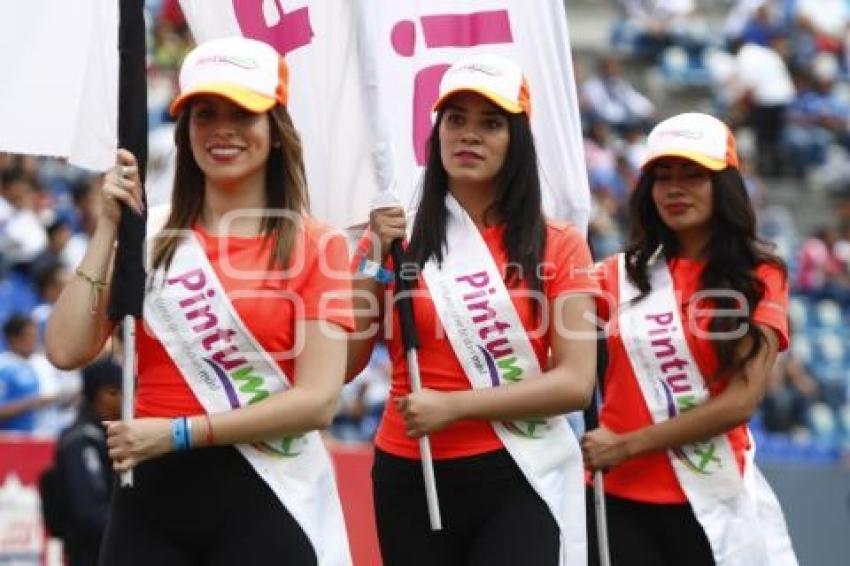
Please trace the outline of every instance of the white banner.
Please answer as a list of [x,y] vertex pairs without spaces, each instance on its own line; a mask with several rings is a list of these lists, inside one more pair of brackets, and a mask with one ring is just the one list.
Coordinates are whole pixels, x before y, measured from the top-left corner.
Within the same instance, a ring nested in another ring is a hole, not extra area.
[[77,166],[104,171],[114,163],[117,144],[118,76],[119,69],[118,36],[119,7],[117,0],[0,0],[0,107],[0,151],[64,157]]
[[[286,56],[291,68],[291,113],[304,142],[313,214],[340,227],[364,221],[378,186],[394,186],[403,205],[413,205],[420,177],[424,143],[433,120],[430,111],[443,72],[455,60],[477,50],[496,53],[517,60],[528,76],[532,92],[533,120],[544,190],[544,207],[551,217],[573,221],[585,231],[590,207],[565,13],[563,2],[548,0],[287,0],[179,0],[197,41],[238,34],[267,41]],[[380,163],[381,182],[376,180],[375,163]]]
[[0,564],[15,566],[41,566],[45,542],[39,495],[34,486],[24,486],[13,472],[0,479]]
[[572,220],[584,233],[590,208],[576,91],[574,82],[565,9],[562,2],[550,0],[406,0],[357,0],[362,21],[365,52],[374,67],[377,99],[373,101],[373,113],[383,117],[387,125],[374,129],[387,137],[381,146],[392,148],[395,180],[403,205],[414,204],[425,153],[425,143],[432,124],[431,106],[436,98],[441,77],[451,62],[475,52],[488,52],[511,58],[521,66],[529,80],[532,102],[532,121],[539,161],[546,213],[553,218]]

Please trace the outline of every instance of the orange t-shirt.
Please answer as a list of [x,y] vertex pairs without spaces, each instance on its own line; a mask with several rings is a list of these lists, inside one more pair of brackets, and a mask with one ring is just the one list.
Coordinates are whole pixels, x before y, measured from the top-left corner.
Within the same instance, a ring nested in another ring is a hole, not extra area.
[[[471,386],[445,334],[422,278],[417,283],[423,294],[414,295],[413,301],[418,337],[420,341],[419,362],[423,387],[441,391],[469,390]],[[580,292],[597,293],[598,287],[589,268],[592,261],[586,242],[580,233],[572,226],[547,222],[547,240],[541,277],[545,295],[550,301],[561,294]],[[465,457],[503,448],[489,421],[464,420],[453,423],[444,429],[429,435],[433,457],[439,459]],[[406,436],[404,421],[392,402],[387,402],[375,442],[378,448],[393,455],[414,459],[419,459],[418,441]],[[408,394],[410,390],[409,378],[397,314],[394,310],[392,334],[387,341],[392,364],[390,399]],[[482,235],[500,271],[504,271],[507,258],[502,246],[504,227],[498,226],[483,230]],[[530,300],[524,297],[512,295],[512,301],[526,330],[535,330],[536,322]],[[531,338],[531,343],[542,368],[548,367],[549,342],[548,331]]]
[[[607,341],[608,351],[608,363],[604,385],[604,400],[600,413],[600,421],[613,432],[623,433],[647,427],[653,423],[621,338],[615,329],[616,321],[612,321],[613,325]],[[688,500],[681,488],[666,452],[657,452],[628,459],[609,471],[604,479],[606,492],[619,497],[650,503],[683,503]],[[719,366],[715,351],[710,340],[695,337],[688,322],[688,301],[698,289],[704,262],[679,257],[668,262],[677,296],[688,346],[703,376],[711,376]],[[765,283],[765,295],[753,310],[752,321],[775,329],[779,339],[780,350],[786,350],[788,343],[787,308],[788,304],[787,282],[781,270],[769,264],[763,264],[756,268],[756,276]],[[612,307],[619,303],[618,265],[616,256],[604,260],[598,274],[604,298],[598,301],[598,309],[601,319],[608,320]],[[727,435],[741,470],[744,466],[744,453],[750,447],[746,424],[730,430]],[[729,382],[715,379],[709,386],[710,395],[715,396],[724,390]],[[696,320],[696,327],[707,330],[710,319],[707,315]]]
[[[294,357],[291,352],[295,343],[295,320],[326,320],[337,324],[350,331],[354,328],[350,293],[351,287],[347,243],[344,235],[311,219],[306,219],[291,255],[288,273],[279,269],[267,270],[272,245],[262,236],[248,237],[224,237],[210,234],[198,226],[193,229],[239,316],[260,344],[270,353],[287,353],[278,358],[279,365],[291,381],[297,379]],[[137,329],[138,381],[136,412],[139,416],[172,417],[202,413],[203,409],[162,345],[146,327]],[[322,300],[327,292],[334,293],[331,300]]]

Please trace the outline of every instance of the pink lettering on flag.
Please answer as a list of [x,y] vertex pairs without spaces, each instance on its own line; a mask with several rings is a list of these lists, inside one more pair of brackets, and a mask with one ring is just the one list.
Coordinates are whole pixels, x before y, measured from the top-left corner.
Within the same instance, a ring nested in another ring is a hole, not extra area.
[[263,41],[275,48],[278,52],[284,55],[311,43],[314,34],[310,23],[308,7],[300,8],[286,13],[280,4],[280,0],[274,0],[275,9],[279,12],[279,20],[271,26],[267,24],[264,12],[264,0],[233,0],[233,6],[239,26],[243,36]]
[[[510,14],[506,9],[466,14],[445,14],[422,16],[421,20],[425,42],[427,48],[454,47],[469,47],[488,44],[513,43],[513,39],[510,22]],[[414,81],[412,142],[417,163],[424,166],[427,159],[427,140],[432,126],[431,119],[431,109],[438,95],[440,82],[449,65],[441,64],[422,69],[415,76]],[[399,21],[391,30],[390,42],[397,54],[410,58],[415,52],[415,26],[410,20]]]
[[409,20],[404,20],[396,23],[391,32],[391,42],[394,49],[398,54],[405,57],[409,57],[413,55],[415,50],[415,37],[416,31],[414,22]]
[[510,24],[509,14],[507,10],[495,10],[497,11],[480,12],[469,14],[450,14],[426,16],[421,18],[426,45],[430,48],[443,47],[467,47],[485,44],[510,43],[513,41]]
[[431,117],[431,109],[439,94],[439,85],[442,77],[451,65],[443,64],[425,68],[417,73],[414,80],[413,119],[413,140],[417,163],[424,166],[427,159],[427,140],[432,126]]

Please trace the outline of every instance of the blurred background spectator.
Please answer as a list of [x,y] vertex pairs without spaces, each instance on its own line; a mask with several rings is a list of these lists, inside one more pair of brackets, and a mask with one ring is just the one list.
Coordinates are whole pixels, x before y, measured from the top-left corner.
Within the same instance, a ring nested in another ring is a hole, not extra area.
[[768,432],[789,434],[796,437],[806,436],[811,405],[819,400],[819,388],[817,382],[808,372],[793,349],[779,354],[770,374],[767,390],[762,409],[762,420],[764,428]]
[[0,431],[12,431],[30,433],[36,432],[39,420],[38,409],[43,409],[54,403],[55,395],[51,392],[47,392],[41,387],[39,378],[31,359],[35,352],[38,344],[38,334],[36,324],[29,318],[22,315],[14,315],[3,324],[3,331],[9,350],[0,353]]
[[374,349],[368,365],[352,382],[345,386],[340,402],[340,408],[330,428],[331,433],[339,440],[351,442],[370,442],[376,432],[389,391],[391,366],[386,346],[379,342]]
[[619,61],[615,56],[604,56],[598,61],[597,72],[581,85],[583,98],[586,103],[586,109],[593,121],[601,121],[620,133],[629,129],[639,129],[648,130],[655,111],[654,105],[623,77]]
[[103,356],[83,370],[83,401],[78,415],[72,424],[61,433],[57,443],[51,478],[52,486],[41,488],[45,515],[53,517],[48,523],[52,535],[62,539],[68,566],[97,566],[100,544],[108,520],[111,495],[115,477],[108,451],[103,421],[120,419],[122,396],[121,389],[122,369],[110,356]]

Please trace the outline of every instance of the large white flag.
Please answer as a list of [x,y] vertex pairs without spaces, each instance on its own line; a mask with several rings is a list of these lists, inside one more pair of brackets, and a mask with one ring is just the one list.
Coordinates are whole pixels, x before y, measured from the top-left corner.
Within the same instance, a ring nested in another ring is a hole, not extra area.
[[119,4],[117,0],[1,0],[0,5],[0,118],[0,151],[64,157],[77,166],[104,171],[114,163],[117,143],[118,87],[119,64],[118,41]]
[[[589,204],[565,13],[562,3],[550,0],[428,0],[180,0],[197,41],[238,34],[265,40],[286,56],[292,68],[291,113],[303,137],[313,208],[316,215],[341,227],[365,220],[372,196],[391,179],[403,204],[413,205],[420,177],[424,143],[431,124],[430,108],[443,72],[452,61],[480,49],[514,58],[529,75],[534,109],[532,122],[538,146],[546,212],[554,217],[570,219],[585,229]],[[80,166],[103,171],[112,164],[117,140],[118,46],[118,3],[104,0],[29,0],[0,2],[0,77],[0,151],[61,156]],[[384,177],[377,181],[375,163]]]
[[[365,220],[373,194],[392,182],[403,204],[413,205],[421,173],[424,141],[433,120],[430,111],[442,73],[455,60],[477,50],[497,53],[516,60],[528,74],[532,92],[533,118],[547,213],[556,218],[571,219],[584,231],[587,223],[589,200],[564,6],[561,1],[547,0],[321,0],[179,0],[197,41],[237,34],[264,40],[285,54],[291,68],[291,113],[304,141],[313,213],[341,227]],[[375,163],[383,180],[376,178]]]
[[377,147],[391,151],[394,177],[401,201],[407,206],[415,203],[422,165],[425,161],[425,143],[432,124],[431,107],[437,96],[440,79],[451,62],[475,52],[489,52],[513,59],[521,66],[529,80],[532,103],[532,124],[539,159],[545,210],[550,217],[572,220],[582,231],[586,230],[590,205],[565,9],[562,2],[550,0],[479,0],[460,2],[453,0],[358,0],[368,74],[374,82],[371,112],[382,120],[382,126],[373,129],[382,136]]

